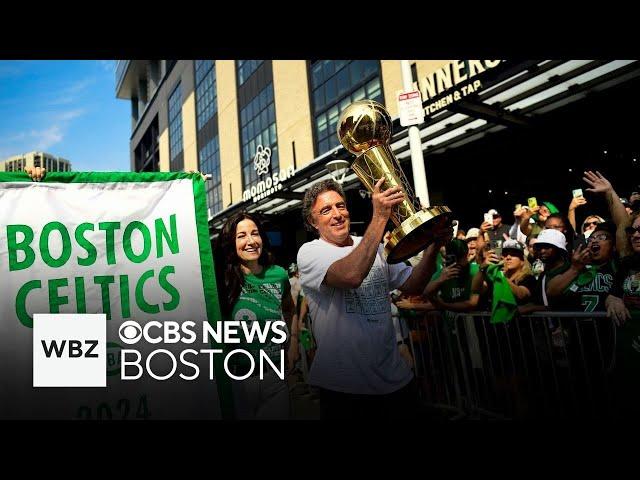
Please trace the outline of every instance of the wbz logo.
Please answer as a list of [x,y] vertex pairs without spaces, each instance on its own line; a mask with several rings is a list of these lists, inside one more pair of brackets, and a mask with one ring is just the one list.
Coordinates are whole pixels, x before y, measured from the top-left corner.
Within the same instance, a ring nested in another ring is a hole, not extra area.
[[33,387],[106,387],[106,314],[34,314],[33,321]]
[[90,340],[84,341],[84,345],[90,347],[85,351],[82,350],[83,342],[79,340],[63,340],[60,344],[53,339],[48,346],[46,340],[40,340],[46,357],[50,358],[53,353],[56,357],[61,358],[65,353],[65,346],[68,346],[67,351],[67,356],[71,358],[77,358],[81,357],[92,358],[99,358],[98,353],[92,353],[99,343],[98,340]]

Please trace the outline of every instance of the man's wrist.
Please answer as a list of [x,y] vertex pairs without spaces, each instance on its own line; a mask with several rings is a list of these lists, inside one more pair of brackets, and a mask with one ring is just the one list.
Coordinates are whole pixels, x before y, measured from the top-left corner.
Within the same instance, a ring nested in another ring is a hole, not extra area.
[[381,238],[385,231],[388,220],[388,218],[385,219],[384,217],[374,214],[370,223],[367,229],[377,237]]
[[573,264],[571,264],[570,269],[569,267],[570,272],[577,276],[578,275],[585,269],[585,265],[583,265],[580,267],[577,266]]
[[374,212],[372,216],[372,223],[377,222],[383,223],[386,225],[390,217],[385,215],[381,213]]

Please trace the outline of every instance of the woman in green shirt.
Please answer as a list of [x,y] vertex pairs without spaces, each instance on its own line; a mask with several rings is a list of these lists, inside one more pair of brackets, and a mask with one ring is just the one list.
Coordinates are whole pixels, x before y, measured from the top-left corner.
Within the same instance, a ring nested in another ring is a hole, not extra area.
[[[221,288],[223,294],[220,300],[225,318],[246,323],[249,328],[256,321],[263,327],[267,322],[285,321],[288,329],[297,329],[297,317],[291,293],[288,275],[285,269],[274,264],[269,249],[268,237],[256,216],[242,212],[229,218],[223,227],[219,241],[219,252],[223,258],[218,264],[219,270],[223,270]],[[271,330],[265,342],[260,342],[256,336],[250,342],[246,340],[232,347],[252,352],[255,368],[251,369],[251,361],[247,355],[235,354],[229,362],[230,372],[235,376],[248,377],[242,380],[233,380],[234,403],[237,419],[285,419],[289,417],[289,393],[286,379],[281,379],[278,374],[268,363],[264,361],[264,378],[260,379],[260,352],[265,352],[279,369],[282,361],[284,344],[272,342],[274,335]],[[298,349],[297,332],[292,331],[288,355],[289,371],[297,358]]]

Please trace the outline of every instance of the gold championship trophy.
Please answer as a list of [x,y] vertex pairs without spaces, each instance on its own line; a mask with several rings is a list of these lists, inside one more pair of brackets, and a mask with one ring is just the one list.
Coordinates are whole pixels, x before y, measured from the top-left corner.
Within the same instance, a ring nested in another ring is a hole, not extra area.
[[351,104],[342,112],[338,125],[338,137],[343,146],[357,157],[351,167],[369,191],[373,191],[375,185],[380,178],[385,177],[380,191],[397,186],[401,187],[406,196],[404,201],[393,208],[391,219],[396,228],[392,231],[391,236],[384,248],[388,263],[399,263],[417,254],[434,241],[436,235],[452,226],[452,212],[447,206],[421,207],[389,145],[391,134],[391,119],[386,109],[380,104],[371,100],[360,100]]

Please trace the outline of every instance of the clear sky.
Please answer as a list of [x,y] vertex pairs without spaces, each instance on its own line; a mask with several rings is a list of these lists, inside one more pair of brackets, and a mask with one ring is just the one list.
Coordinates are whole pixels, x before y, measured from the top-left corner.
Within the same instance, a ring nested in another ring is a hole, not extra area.
[[130,171],[129,140],[131,134],[130,101],[115,99],[115,60],[98,60],[76,61],[63,60],[53,61],[12,61],[0,60],[0,159],[32,151],[44,151],[71,160],[73,171]]

